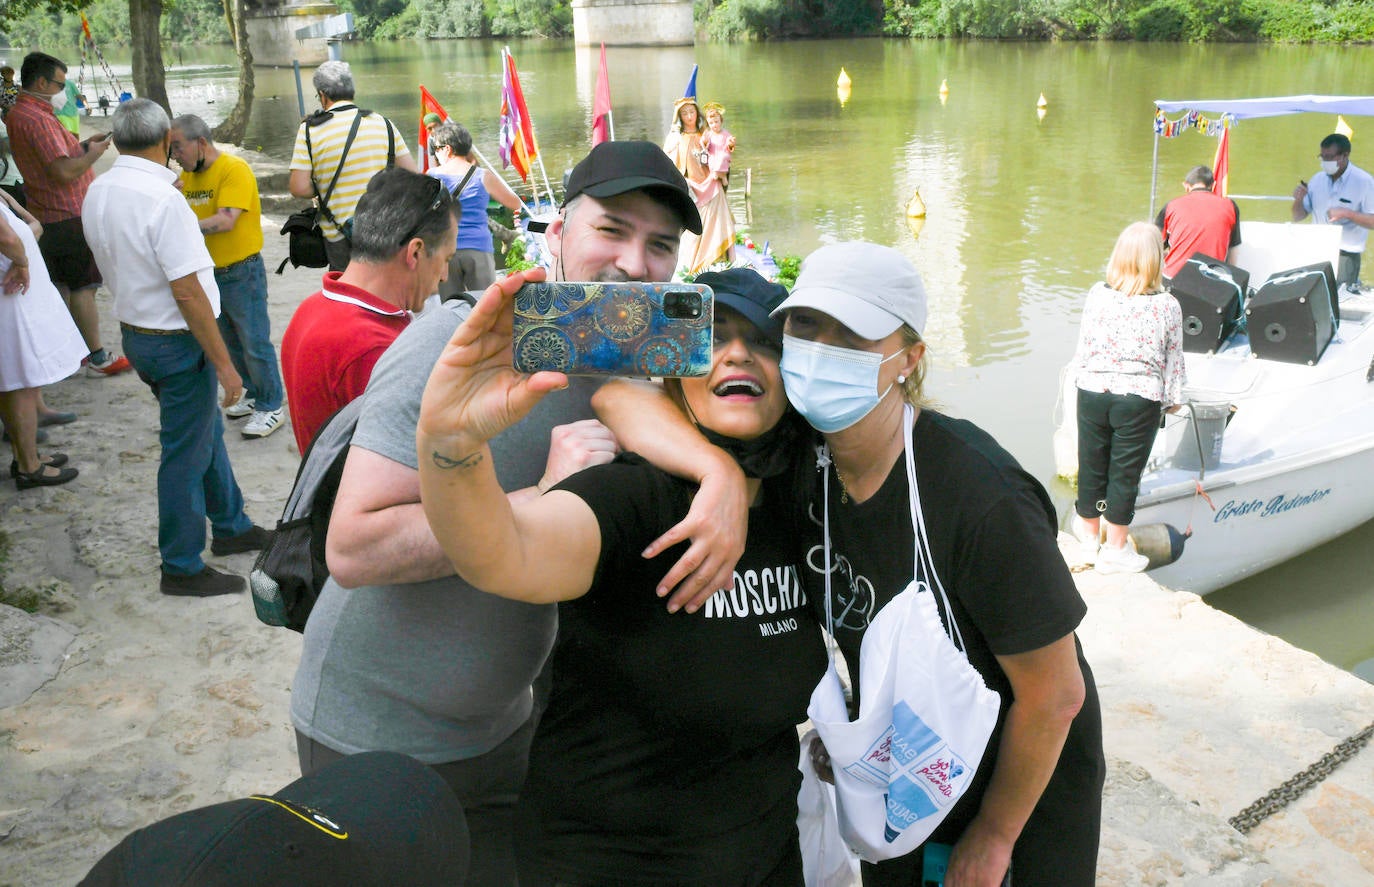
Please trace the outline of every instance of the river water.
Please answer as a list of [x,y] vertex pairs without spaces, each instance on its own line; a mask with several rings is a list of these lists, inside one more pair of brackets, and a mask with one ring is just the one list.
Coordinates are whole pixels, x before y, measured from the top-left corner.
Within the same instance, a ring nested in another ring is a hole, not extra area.
[[[929,390],[947,410],[983,425],[1051,489],[1063,514],[1072,491],[1054,480],[1050,436],[1059,370],[1073,352],[1082,295],[1099,278],[1118,231],[1151,210],[1152,99],[1225,98],[1309,93],[1361,94],[1374,79],[1374,55],[1366,48],[921,42],[874,39],[608,49],[616,137],[661,139],[693,66],[699,64],[698,97],[726,105],[726,126],[738,137],[731,201],[757,241],[802,256],[823,243],[863,238],[900,248],[921,269],[932,297],[928,338],[934,358]],[[1292,562],[1208,596],[1208,602],[1347,669],[1374,658],[1374,523]],[[360,103],[393,117],[414,149],[421,82],[473,133],[479,149],[496,160],[501,42],[473,40],[345,45],[344,56],[355,67]],[[550,180],[556,181],[587,149],[597,53],[562,40],[511,42]],[[1336,126],[1330,116],[1308,115],[1242,123],[1232,133],[1232,194],[1283,195],[1317,170],[1318,142]],[[174,108],[218,121],[234,102],[233,55],[222,47],[171,49],[169,91]],[[246,145],[288,157],[299,116],[291,69],[257,69],[257,96]],[[1175,195],[1188,167],[1211,161],[1216,141],[1192,132],[1160,144],[1159,204]],[[1286,221],[1288,202],[1243,200],[1244,219]],[[1374,119],[1354,119],[1354,162],[1374,169],[1360,136],[1374,134]],[[917,237],[903,211],[918,188],[928,211]],[[843,67],[853,84],[843,102],[835,84]],[[127,61],[115,57],[115,72],[127,79]],[[87,94],[110,92],[102,77]]]

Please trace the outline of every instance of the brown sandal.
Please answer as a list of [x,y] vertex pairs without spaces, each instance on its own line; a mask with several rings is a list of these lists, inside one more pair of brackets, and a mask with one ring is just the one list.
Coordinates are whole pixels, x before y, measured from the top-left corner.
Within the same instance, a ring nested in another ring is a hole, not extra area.
[[[75,468],[65,467],[54,467],[50,465],[43,465],[37,471],[30,473],[20,471],[16,472],[15,479],[17,489],[22,490],[44,486],[54,486],[64,484],[76,478],[80,472]],[[55,472],[49,475],[49,471]]]
[[[40,467],[40,472],[43,466],[48,466],[56,468],[67,464],[69,460],[66,454],[58,452],[53,452],[39,457]],[[18,476],[20,472],[17,460],[12,460],[10,467],[10,476],[13,478]]]

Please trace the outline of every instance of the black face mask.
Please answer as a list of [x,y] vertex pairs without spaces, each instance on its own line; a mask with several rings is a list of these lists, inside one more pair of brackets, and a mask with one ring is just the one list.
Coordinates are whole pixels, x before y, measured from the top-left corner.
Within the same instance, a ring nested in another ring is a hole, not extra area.
[[811,430],[800,415],[789,409],[771,430],[751,440],[741,440],[725,436],[698,424],[699,430],[708,441],[729,453],[737,462],[747,477],[763,479],[779,475],[787,470],[806,441]]

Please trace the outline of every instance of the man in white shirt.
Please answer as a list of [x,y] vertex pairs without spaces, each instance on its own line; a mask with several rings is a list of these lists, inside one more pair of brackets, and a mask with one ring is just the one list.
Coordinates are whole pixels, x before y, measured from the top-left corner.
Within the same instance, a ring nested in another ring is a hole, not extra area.
[[113,292],[127,357],[159,401],[161,457],[158,473],[159,547],[162,558],[161,592],[168,595],[207,596],[242,591],[244,579],[204,565],[205,521],[211,521],[213,554],[224,555],[261,549],[269,534],[249,520],[225,449],[221,416],[216,404],[216,384],[224,386],[224,407],[236,403],[244,390],[218,329],[219,297],[213,274],[214,266],[192,211],[174,184],[177,175],[166,167],[171,138],[169,119],[161,107],[144,98],[122,103],[111,118],[114,142],[121,156],[88,190],[81,215],[84,231],[108,288]]
[[1348,162],[1352,144],[1346,136],[1337,133],[1325,137],[1320,144],[1321,173],[1314,175],[1310,183],[1301,181],[1293,193],[1292,221],[1300,221],[1310,213],[1315,223],[1340,224],[1342,231],[1337,285],[1358,288],[1361,263],[1370,229],[1374,227],[1374,176]]

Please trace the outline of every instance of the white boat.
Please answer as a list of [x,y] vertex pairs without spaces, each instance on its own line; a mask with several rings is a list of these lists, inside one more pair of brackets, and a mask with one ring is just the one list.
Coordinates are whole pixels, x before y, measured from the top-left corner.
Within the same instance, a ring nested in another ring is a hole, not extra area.
[[[1255,357],[1245,334],[1233,335],[1215,354],[1187,353],[1185,399],[1193,405],[1166,419],[1143,476],[1131,535],[1156,564],[1150,574],[1163,586],[1204,594],[1297,556],[1374,518],[1374,319],[1374,293],[1340,293],[1340,323],[1332,340],[1314,366]],[[1250,290],[1257,290],[1272,274],[1325,260],[1337,265],[1339,227],[1330,224],[1242,222],[1242,242],[1226,260],[1250,272]],[[1266,116],[1305,111],[1374,114],[1374,98],[1306,97],[1235,102],[1155,103],[1163,110],[1189,109]],[[1061,414],[1055,436],[1056,463],[1061,476],[1077,476],[1075,394],[1071,368],[1065,368]],[[1180,549],[1179,536],[1190,531]],[[1331,102],[1348,103],[1337,111]]]

